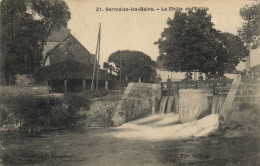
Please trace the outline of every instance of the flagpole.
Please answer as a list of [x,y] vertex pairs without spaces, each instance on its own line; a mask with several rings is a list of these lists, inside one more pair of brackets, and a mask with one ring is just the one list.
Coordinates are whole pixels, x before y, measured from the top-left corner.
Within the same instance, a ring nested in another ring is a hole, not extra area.
[[100,42],[101,36],[101,22],[99,25],[99,41],[98,54],[98,62],[97,75],[96,88],[97,91],[98,89],[98,81],[99,73],[99,69],[100,55],[100,50],[101,40]]
[[99,30],[97,42],[96,51],[94,65],[93,73],[92,78],[91,90],[92,92],[94,84],[95,72],[97,59],[97,55],[99,44],[100,32],[100,28],[99,26]]

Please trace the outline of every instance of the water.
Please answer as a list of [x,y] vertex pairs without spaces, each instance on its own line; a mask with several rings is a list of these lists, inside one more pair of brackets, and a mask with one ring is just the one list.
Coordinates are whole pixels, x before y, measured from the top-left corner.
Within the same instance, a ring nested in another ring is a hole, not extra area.
[[178,94],[174,94],[174,111],[173,112],[177,114],[179,113],[179,98]]
[[164,113],[165,113],[167,101],[168,100],[168,96],[162,96],[161,99],[160,104],[160,108],[159,113],[163,114]]
[[31,138],[20,137],[17,135],[6,133],[4,138],[5,148],[7,149],[2,156],[5,165],[33,165],[40,166],[51,165],[74,166],[99,166],[103,165],[116,166],[178,166],[182,165],[205,166],[221,166],[226,165],[249,166],[259,165],[259,149],[257,145],[259,138],[251,137],[227,138],[220,136],[215,136],[203,138],[193,138],[182,140],[172,140],[154,141],[123,139],[114,137],[111,133],[124,131],[127,129],[116,130],[112,128],[90,128],[83,131],[57,131],[43,134],[39,137]]
[[[166,113],[168,114],[172,112],[177,113],[179,112],[178,107],[178,99],[179,99],[177,94],[173,95],[175,96],[162,96],[160,104],[160,108],[159,113],[164,114],[162,113]],[[220,111],[225,101],[227,95],[225,94],[221,94],[223,95],[214,95],[212,100],[210,101],[211,103],[211,113],[214,114],[218,114]]]
[[175,99],[174,96],[170,96],[168,97],[167,110],[167,114],[171,113],[172,111],[173,113],[173,109],[175,108],[173,108],[175,100],[173,99]]
[[214,114],[218,114],[220,111],[225,101],[227,95],[214,95],[212,100],[211,109],[211,113]]
[[128,122],[119,127],[119,129],[124,129],[123,131],[117,132],[112,133],[115,137],[129,139],[143,140],[152,141],[173,140],[180,139],[184,139],[194,137],[198,137],[207,136],[214,133],[218,130],[219,122],[218,123],[219,116],[216,114],[209,115],[201,119],[193,121],[189,123],[181,124],[179,122],[179,114],[169,113],[171,114],[161,114],[155,115],[145,118],[139,119],[134,121]]
[[163,96],[161,97],[160,108],[159,113],[163,114],[166,113],[168,114],[172,112],[178,113],[178,94],[173,95],[175,96]]

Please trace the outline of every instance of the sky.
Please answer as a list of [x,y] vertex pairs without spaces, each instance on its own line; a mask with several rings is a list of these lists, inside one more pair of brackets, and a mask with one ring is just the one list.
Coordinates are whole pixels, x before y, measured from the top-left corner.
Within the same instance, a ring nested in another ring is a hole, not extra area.
[[[100,63],[103,67],[103,62],[107,61],[110,54],[118,50],[135,50],[143,52],[148,55],[149,55],[154,61],[159,54],[158,46],[153,44],[159,39],[162,32],[167,26],[166,22],[169,17],[173,18],[174,14],[174,10],[169,12],[169,8],[183,8],[183,10],[188,7],[205,7],[209,8],[209,12],[212,16],[212,21],[215,25],[215,28],[223,32],[228,32],[233,34],[237,34],[237,29],[241,26],[243,21],[239,14],[239,9],[248,4],[254,2],[254,0],[175,0],[106,0],[65,0],[70,8],[71,15],[71,19],[68,23],[68,26],[72,33],[90,52],[94,54],[96,50],[99,23],[101,23],[101,38]],[[111,8],[116,8],[120,7],[133,8],[147,7],[157,9],[156,11],[129,11],[125,12],[113,11],[106,11],[106,7]],[[260,48],[257,50],[252,51],[251,66],[253,66],[260,63],[260,55],[257,58],[256,54],[260,54]],[[244,68],[244,64],[239,64],[238,69],[241,70]],[[97,7],[103,9],[103,11],[97,11]],[[167,11],[162,11],[161,8],[167,8]]]

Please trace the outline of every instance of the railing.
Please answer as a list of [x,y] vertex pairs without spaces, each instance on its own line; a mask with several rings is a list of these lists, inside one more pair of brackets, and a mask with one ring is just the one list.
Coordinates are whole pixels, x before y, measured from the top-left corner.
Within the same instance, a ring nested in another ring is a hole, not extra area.
[[184,79],[186,80],[177,81],[169,82],[171,81],[166,82],[162,82],[160,83],[162,87],[162,94],[165,95],[173,95],[174,93],[178,93],[179,89],[207,89],[211,90],[213,94],[224,93],[224,94],[228,92],[232,83],[233,80],[231,79],[220,79],[202,80],[203,81],[195,80],[190,80]]

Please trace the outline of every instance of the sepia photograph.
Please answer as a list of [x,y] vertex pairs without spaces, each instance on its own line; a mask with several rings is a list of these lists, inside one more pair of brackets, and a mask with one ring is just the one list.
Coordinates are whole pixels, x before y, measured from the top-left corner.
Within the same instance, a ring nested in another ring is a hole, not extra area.
[[0,166],[255,166],[260,165],[260,11],[260,0],[254,0],[95,0],[0,0]]

